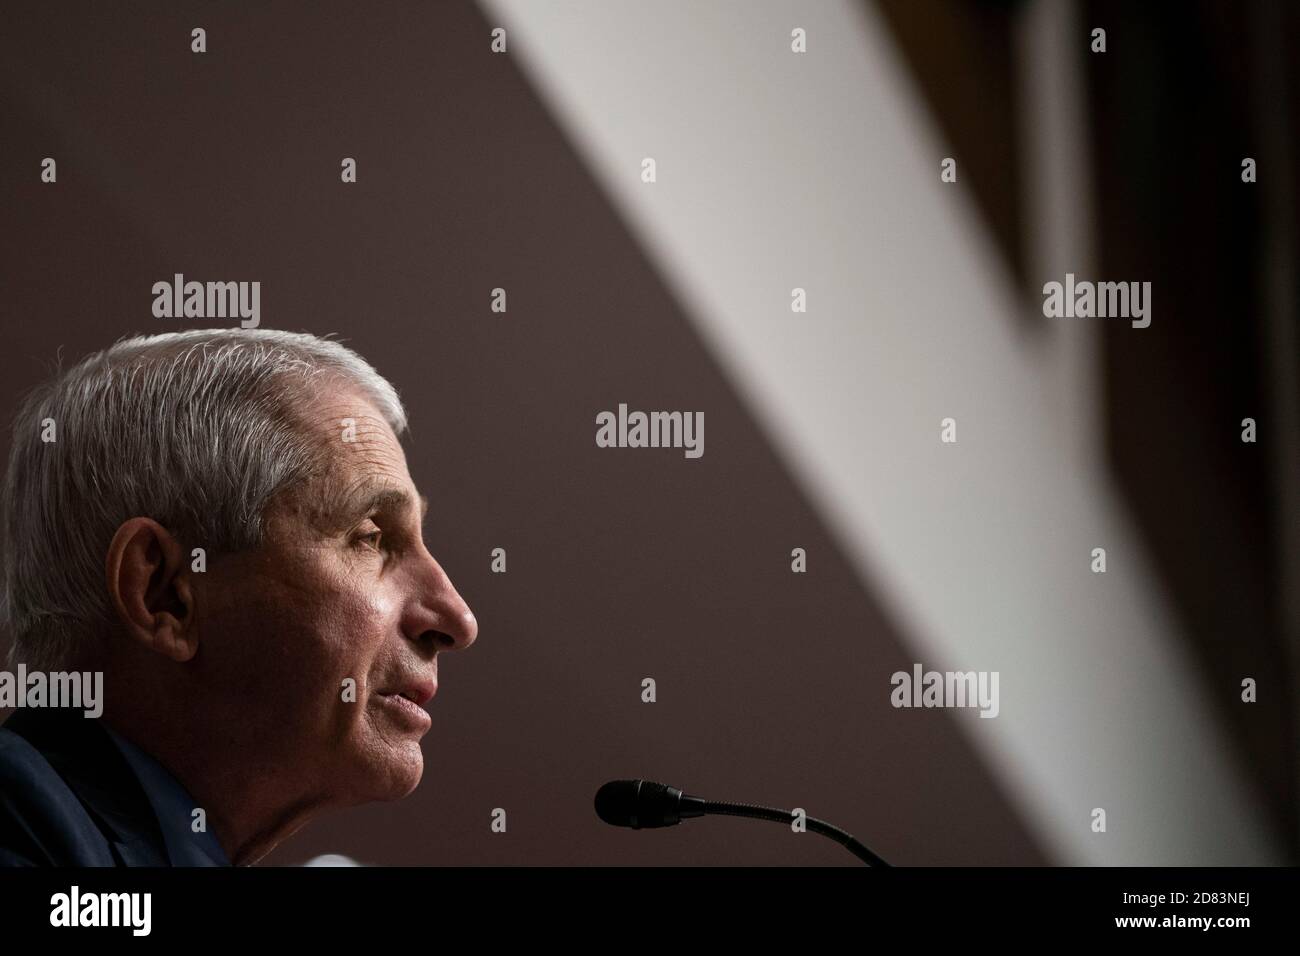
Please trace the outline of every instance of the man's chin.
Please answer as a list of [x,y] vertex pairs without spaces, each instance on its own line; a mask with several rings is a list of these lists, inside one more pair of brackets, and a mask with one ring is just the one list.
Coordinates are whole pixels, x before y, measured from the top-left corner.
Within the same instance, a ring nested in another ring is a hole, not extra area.
[[408,795],[415,790],[422,778],[423,770],[423,755],[417,740],[390,754],[379,776],[379,789],[382,795],[375,796],[379,800],[398,800]]

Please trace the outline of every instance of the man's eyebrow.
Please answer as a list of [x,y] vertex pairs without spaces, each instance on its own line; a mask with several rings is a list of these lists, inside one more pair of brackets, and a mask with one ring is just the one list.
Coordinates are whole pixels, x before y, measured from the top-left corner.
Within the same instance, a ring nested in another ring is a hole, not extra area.
[[[360,488],[345,498],[336,513],[336,518],[346,525],[376,512],[388,512],[401,513],[409,511],[413,506],[411,496],[404,490],[387,486],[366,485]],[[428,499],[422,493],[417,496],[421,522],[426,517],[429,506]]]

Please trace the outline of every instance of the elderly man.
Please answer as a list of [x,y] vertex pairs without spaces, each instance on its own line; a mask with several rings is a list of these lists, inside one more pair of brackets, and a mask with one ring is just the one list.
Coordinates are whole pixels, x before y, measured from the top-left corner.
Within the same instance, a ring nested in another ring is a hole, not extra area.
[[15,865],[240,865],[255,862],[314,816],[330,808],[399,798],[413,791],[423,772],[421,741],[432,721],[424,708],[437,689],[437,654],[475,641],[477,621],[422,540],[425,501],[412,482],[399,441],[407,420],[395,390],[362,359],[336,342],[281,331],[240,329],[171,333],[125,340],[58,375],[28,398],[17,415],[3,497],[3,620],[13,640],[10,664],[31,671],[103,673],[104,699],[99,720],[68,710],[22,707],[0,729],[0,863]]

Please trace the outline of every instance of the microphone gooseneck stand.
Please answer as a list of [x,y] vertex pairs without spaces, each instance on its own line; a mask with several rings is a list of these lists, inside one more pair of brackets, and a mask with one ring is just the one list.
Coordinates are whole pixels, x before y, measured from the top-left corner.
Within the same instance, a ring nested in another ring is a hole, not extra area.
[[[847,832],[827,822],[808,816],[805,821],[808,830],[834,840],[870,866],[879,867],[890,867],[888,863]],[[758,805],[704,800],[704,814],[718,814],[770,820],[775,822],[792,823],[796,816],[792,812]]]
[[[799,818],[791,811],[751,804],[708,800],[687,794],[677,788],[662,783],[640,779],[612,780],[602,786],[595,796],[594,807],[599,818],[610,825],[635,829],[655,829],[677,825],[684,820],[710,814],[736,816],[792,824]],[[807,830],[829,838],[842,845],[862,861],[874,867],[886,867],[890,865],[847,832],[824,821],[804,815],[803,820]]]

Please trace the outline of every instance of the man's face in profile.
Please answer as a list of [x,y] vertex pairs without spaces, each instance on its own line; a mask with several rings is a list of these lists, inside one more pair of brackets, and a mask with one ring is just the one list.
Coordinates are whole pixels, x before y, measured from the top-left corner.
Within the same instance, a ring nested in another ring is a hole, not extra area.
[[230,700],[206,703],[231,710],[225,717],[238,737],[256,745],[243,772],[304,781],[313,791],[303,798],[348,803],[399,798],[419,784],[424,764],[420,742],[432,723],[424,707],[437,688],[437,652],[469,645],[478,633],[473,615],[422,541],[423,500],[411,480],[402,447],[379,411],[357,391],[321,391],[297,408],[307,427],[321,442],[331,463],[327,476],[284,495],[268,509],[266,542],[255,551],[213,559],[206,574],[194,575],[200,649],[192,664],[205,669],[203,684]]

